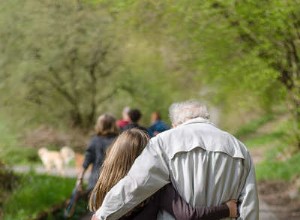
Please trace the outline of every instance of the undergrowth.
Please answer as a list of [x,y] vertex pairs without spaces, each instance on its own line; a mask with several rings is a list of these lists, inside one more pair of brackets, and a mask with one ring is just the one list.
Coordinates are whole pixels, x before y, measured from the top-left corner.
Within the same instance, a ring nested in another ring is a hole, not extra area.
[[[295,175],[299,175],[300,171],[299,160],[300,162],[300,152],[293,146],[293,142],[289,133],[292,125],[290,121],[286,120],[277,120],[277,118],[273,116],[268,117],[264,116],[263,117],[244,126],[238,133],[250,151],[259,150],[263,156],[263,160],[257,164],[255,166],[257,178],[259,181],[264,180],[281,180],[290,181]],[[258,133],[258,129],[262,126],[270,122],[274,123],[274,124],[269,131],[259,132]]]
[[16,220],[14,219],[22,220],[33,219],[41,212],[47,211],[49,208],[61,203],[65,201],[71,194],[72,189],[74,186],[75,180],[70,178],[64,178],[52,176],[42,175],[38,175],[34,173],[29,173],[20,177],[20,183],[19,185],[6,200],[3,208],[4,212],[4,220]]
[[274,119],[274,115],[270,114],[267,114],[255,120],[253,120],[247,124],[241,127],[235,134],[235,136],[239,138],[243,137],[247,137],[245,136],[255,133],[258,128],[267,123],[273,120]]
[[22,164],[31,164],[36,162],[39,161],[36,151],[36,149],[29,147],[22,146],[22,145],[19,140],[18,133],[18,132],[13,129],[1,114],[0,116],[0,160],[9,165]]

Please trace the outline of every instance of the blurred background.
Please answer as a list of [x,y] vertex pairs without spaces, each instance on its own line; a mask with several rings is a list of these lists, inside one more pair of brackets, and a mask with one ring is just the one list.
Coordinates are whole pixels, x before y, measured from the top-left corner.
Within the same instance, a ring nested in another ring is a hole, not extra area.
[[[212,114],[212,121],[220,127],[234,134],[248,145],[255,162],[261,197],[268,206],[264,212],[272,212],[279,219],[300,219],[299,191],[300,185],[300,19],[300,0],[212,0],[208,1],[176,0],[155,1],[147,0],[8,0],[1,0],[0,9],[0,159],[1,163],[0,180],[0,218],[9,219],[41,219],[44,215],[54,219],[49,208],[63,202],[70,194],[74,183],[73,179],[38,174],[33,171],[21,175],[14,172],[16,166],[30,167],[41,164],[37,151],[41,146],[56,150],[68,144],[75,152],[83,153],[97,117],[106,111],[121,119],[122,108],[128,106],[140,109],[143,115],[141,125],[149,126],[151,112],[159,111],[168,124],[168,108],[172,102],[194,99],[206,102]],[[23,205],[29,201],[32,207]]]

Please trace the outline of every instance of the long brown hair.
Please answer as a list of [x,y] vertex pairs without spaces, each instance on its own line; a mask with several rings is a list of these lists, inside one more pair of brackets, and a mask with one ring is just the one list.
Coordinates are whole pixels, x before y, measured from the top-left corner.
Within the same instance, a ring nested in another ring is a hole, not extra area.
[[124,131],[116,140],[112,146],[108,149],[106,157],[103,163],[99,178],[90,196],[89,203],[89,208],[91,211],[95,211],[101,206],[105,196],[109,190],[125,176],[128,172],[135,160],[140,154],[143,150],[147,144],[149,140],[149,136],[145,132],[135,128],[128,130]]

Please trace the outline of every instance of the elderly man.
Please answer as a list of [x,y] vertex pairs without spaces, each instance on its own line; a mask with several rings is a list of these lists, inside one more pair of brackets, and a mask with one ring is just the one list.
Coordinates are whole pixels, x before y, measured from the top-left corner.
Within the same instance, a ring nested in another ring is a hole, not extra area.
[[[254,167],[249,153],[244,145],[233,136],[215,127],[209,120],[209,115],[205,106],[195,101],[188,101],[171,105],[170,110],[170,117],[174,128],[168,131],[162,133],[151,139],[148,145],[142,153],[136,160],[127,176],[114,186],[106,196],[102,205],[94,215],[94,219],[117,219],[121,217],[165,185],[171,182],[185,200],[190,204],[194,206],[198,205],[209,206],[222,204],[230,199],[237,199],[239,204],[239,211],[240,215],[238,219],[255,220],[259,219],[258,214],[259,210]],[[156,219],[174,219],[166,212],[162,211]]]

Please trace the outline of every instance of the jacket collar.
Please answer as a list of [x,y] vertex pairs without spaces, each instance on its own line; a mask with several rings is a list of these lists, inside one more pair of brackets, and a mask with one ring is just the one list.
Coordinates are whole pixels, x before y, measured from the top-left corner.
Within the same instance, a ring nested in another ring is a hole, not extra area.
[[206,119],[201,117],[197,117],[197,118],[190,119],[178,126],[180,126],[196,123],[205,123],[209,124],[214,125],[209,119]]

